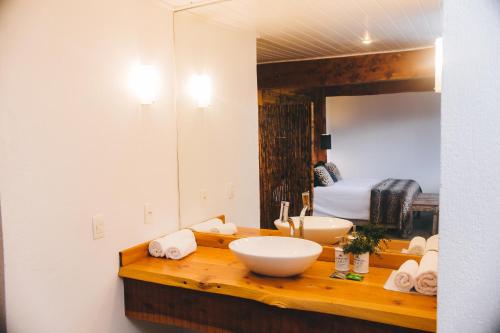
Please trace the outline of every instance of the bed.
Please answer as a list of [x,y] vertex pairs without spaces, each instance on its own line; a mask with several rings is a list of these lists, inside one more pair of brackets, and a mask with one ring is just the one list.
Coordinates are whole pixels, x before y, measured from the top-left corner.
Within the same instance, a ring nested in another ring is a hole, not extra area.
[[318,186],[314,188],[314,192],[313,215],[320,216],[332,216],[349,219],[360,220],[364,220],[368,221],[370,217],[370,201],[371,189],[385,179],[373,178],[354,178],[352,179],[343,179],[336,182],[330,186]]
[[370,223],[398,229],[404,237],[408,236],[413,230],[411,215],[411,208],[413,201],[421,191],[420,186],[413,180],[402,179],[360,178],[346,178],[340,179],[328,186],[316,186],[314,189],[313,216],[332,216],[352,220],[358,225]]

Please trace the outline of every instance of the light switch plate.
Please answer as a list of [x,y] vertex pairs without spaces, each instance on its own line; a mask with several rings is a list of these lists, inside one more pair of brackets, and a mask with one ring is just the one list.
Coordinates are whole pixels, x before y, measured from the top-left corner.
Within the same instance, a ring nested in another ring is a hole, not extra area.
[[208,191],[205,189],[201,189],[200,192],[200,198],[202,201],[207,200],[208,196]]
[[97,214],[99,215],[95,215],[92,217],[93,239],[95,240],[99,239],[104,238],[105,234],[104,227],[104,218],[102,214]]
[[145,203],[144,206],[144,223],[147,224],[153,224],[153,214],[152,205],[149,203]]

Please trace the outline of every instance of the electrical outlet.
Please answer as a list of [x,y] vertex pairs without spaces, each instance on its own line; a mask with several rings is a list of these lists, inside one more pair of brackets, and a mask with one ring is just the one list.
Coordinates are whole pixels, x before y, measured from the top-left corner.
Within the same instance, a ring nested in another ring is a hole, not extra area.
[[104,229],[104,218],[102,214],[99,214],[92,217],[93,238],[95,240],[99,239],[104,238],[105,234]]
[[153,214],[152,205],[149,203],[145,203],[144,206],[144,223],[147,224],[153,224]]
[[200,198],[203,202],[204,201],[208,199],[208,191],[205,189],[201,189],[200,192]]

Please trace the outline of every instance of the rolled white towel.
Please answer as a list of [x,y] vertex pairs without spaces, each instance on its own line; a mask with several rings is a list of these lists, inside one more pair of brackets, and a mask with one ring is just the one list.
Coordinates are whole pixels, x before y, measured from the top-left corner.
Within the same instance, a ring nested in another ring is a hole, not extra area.
[[154,240],[149,243],[149,252],[152,256],[157,257],[162,257],[166,255],[167,248],[173,245],[178,241],[182,239],[190,239],[196,243],[194,235],[192,231],[188,229],[183,229]]
[[412,239],[409,244],[408,253],[410,254],[423,255],[425,251],[426,243],[426,242],[425,238],[418,236]]
[[194,231],[199,232],[211,232],[210,229],[216,227],[222,226],[224,224],[222,220],[218,218],[214,218],[201,223],[196,224],[190,227],[189,228]]
[[186,237],[187,238],[181,238],[177,240],[167,247],[166,252],[166,257],[172,259],[177,260],[181,259],[190,254],[196,251],[197,247],[197,244],[194,238],[190,238]]
[[437,295],[438,277],[438,252],[434,251],[428,251],[422,258],[419,265],[416,278],[415,289],[419,292],[426,295]]
[[427,239],[426,243],[425,252],[432,251],[439,251],[439,241],[438,234],[436,234]]
[[415,260],[408,260],[402,264],[396,273],[394,279],[394,283],[399,290],[404,291],[408,291],[415,286],[415,280],[419,266]]
[[217,226],[211,227],[209,230],[209,232],[222,234],[227,235],[232,235],[236,233],[237,232],[237,228],[235,224],[231,223],[228,223]]
[[154,257],[161,257],[165,256],[165,250],[163,245],[162,244],[162,240],[161,238],[151,241],[149,244],[148,251],[149,249],[149,254]]

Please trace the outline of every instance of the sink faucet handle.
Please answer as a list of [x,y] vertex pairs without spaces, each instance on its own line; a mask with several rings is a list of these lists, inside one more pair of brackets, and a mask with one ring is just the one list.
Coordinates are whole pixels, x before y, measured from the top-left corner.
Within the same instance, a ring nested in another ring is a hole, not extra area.
[[308,191],[302,193],[302,201],[303,207],[308,207],[309,209],[311,208],[310,201],[310,192]]
[[289,212],[289,207],[290,203],[286,201],[281,201],[280,211],[280,215],[279,220],[283,222],[287,222],[288,220],[289,215],[288,210]]

